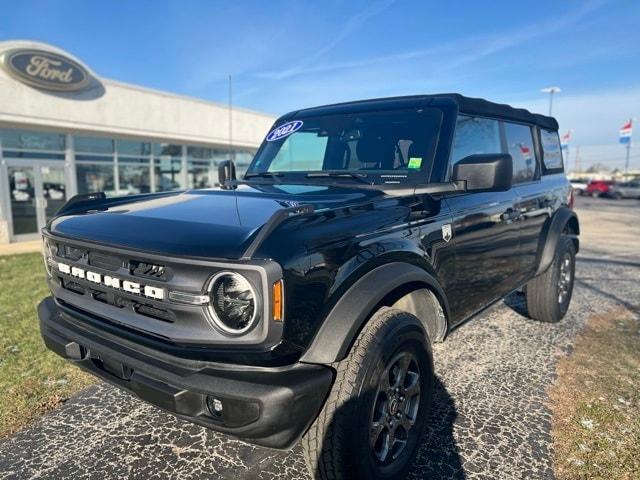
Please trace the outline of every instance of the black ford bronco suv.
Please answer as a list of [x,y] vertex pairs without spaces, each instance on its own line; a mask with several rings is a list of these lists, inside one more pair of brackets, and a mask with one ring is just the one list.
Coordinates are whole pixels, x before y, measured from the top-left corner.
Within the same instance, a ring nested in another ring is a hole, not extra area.
[[42,335],[50,349],[96,375],[177,416],[265,447],[288,449],[301,440],[310,473],[319,478],[398,478],[407,472],[416,453],[429,414],[434,374],[430,347],[471,316],[516,290],[523,291],[529,316],[543,322],[557,322],[566,314],[571,298],[580,225],[572,207],[571,186],[565,178],[556,119],[454,93],[361,101],[295,111],[278,119],[242,179],[236,179],[232,162],[221,165],[221,187],[106,199],[102,193],[73,197],[43,231],[43,250],[51,295],[38,306]]

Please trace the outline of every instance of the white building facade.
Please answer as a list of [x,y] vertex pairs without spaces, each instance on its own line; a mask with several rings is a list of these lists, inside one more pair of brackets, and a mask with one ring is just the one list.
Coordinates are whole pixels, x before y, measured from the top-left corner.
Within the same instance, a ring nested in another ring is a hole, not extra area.
[[9,41],[0,43],[0,196],[0,244],[36,238],[39,230],[72,195],[102,191],[110,196],[212,186],[217,182],[217,167],[220,161],[234,159],[239,174],[245,169],[275,118],[266,114],[240,109],[229,110],[228,106],[99,78],[86,66],[70,54],[52,46],[35,42]]

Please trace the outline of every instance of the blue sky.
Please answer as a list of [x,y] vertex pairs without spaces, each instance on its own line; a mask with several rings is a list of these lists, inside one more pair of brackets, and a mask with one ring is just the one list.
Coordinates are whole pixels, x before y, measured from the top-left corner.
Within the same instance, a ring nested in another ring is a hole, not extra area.
[[383,96],[454,91],[508,103],[547,113],[547,98],[538,90],[551,84],[562,87],[553,108],[563,131],[573,129],[574,146],[581,145],[585,162],[600,161],[617,166],[625,154],[616,144],[618,129],[627,118],[640,116],[640,2],[634,0],[457,2],[386,0],[364,1],[245,1],[148,1],[126,2],[0,0],[4,17],[0,26],[0,39],[31,39],[52,43],[79,57],[100,76],[192,96],[227,102],[227,74],[233,74],[235,104],[276,114],[296,108],[345,100]]

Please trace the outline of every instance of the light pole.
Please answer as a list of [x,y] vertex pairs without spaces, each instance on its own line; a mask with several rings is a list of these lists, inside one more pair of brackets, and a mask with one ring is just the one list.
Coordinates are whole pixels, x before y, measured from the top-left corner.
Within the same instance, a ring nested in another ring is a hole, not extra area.
[[551,86],[553,87],[548,87],[541,89],[542,94],[543,93],[549,93],[549,116],[553,115],[552,114],[552,109],[553,97],[554,93],[560,93],[561,89],[560,88],[556,86]]

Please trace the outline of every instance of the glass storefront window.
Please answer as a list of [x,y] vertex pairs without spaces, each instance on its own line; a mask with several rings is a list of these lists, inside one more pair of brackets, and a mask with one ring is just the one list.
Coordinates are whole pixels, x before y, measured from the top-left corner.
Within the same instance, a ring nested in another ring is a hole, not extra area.
[[150,184],[150,167],[139,164],[125,164],[119,163],[118,167],[119,175],[119,188],[118,195],[128,195],[144,193],[148,193],[151,191]]
[[154,170],[156,191],[165,191],[186,188],[183,184],[182,163],[182,146],[175,144],[166,144],[153,144],[152,148],[154,156]]
[[98,137],[78,136],[74,136],[74,145],[75,159],[78,161],[82,161],[113,162],[114,158],[113,154],[114,150],[114,141],[111,139]]
[[218,164],[222,161],[227,160],[231,160],[233,156],[231,150],[227,149],[222,149],[216,148],[218,149],[212,149],[213,153],[212,157],[214,161],[214,165],[217,169]]
[[3,152],[3,156],[7,158],[20,158],[54,160],[64,160],[65,156],[65,135],[61,134],[11,129],[0,129],[0,139],[2,143]]
[[103,164],[92,164],[78,163],[76,166],[78,193],[83,194],[102,191],[112,197],[115,193],[114,170],[113,165]]
[[240,178],[244,175],[253,159],[254,152],[247,150],[236,150],[234,153],[234,160],[236,168],[236,173],[238,178]]
[[155,157],[176,157],[181,158],[182,154],[182,145],[161,143],[159,144],[153,144],[152,149]]
[[189,146],[191,147],[187,147],[187,156],[189,160],[207,160],[213,158],[215,150],[211,148],[199,147],[193,147]]
[[213,186],[213,180],[211,176],[212,163],[215,151],[211,148],[189,146],[191,147],[187,147],[188,169],[188,188],[207,188]]
[[0,135],[2,142],[3,149],[20,150],[56,151],[60,152],[65,150],[65,134],[47,133],[23,130],[5,129],[0,129]]
[[76,153],[83,153],[108,154],[113,154],[114,150],[114,142],[112,139],[96,137],[78,136],[74,136],[74,149]]
[[181,160],[172,159],[160,159],[155,161],[154,172],[156,179],[156,191],[165,191],[183,188],[182,183],[182,175]]
[[211,165],[211,161],[188,161],[188,188],[207,188],[212,186],[210,175]]
[[151,152],[151,144],[146,142],[133,141],[127,140],[117,140],[117,151],[119,156],[142,157],[149,157]]

